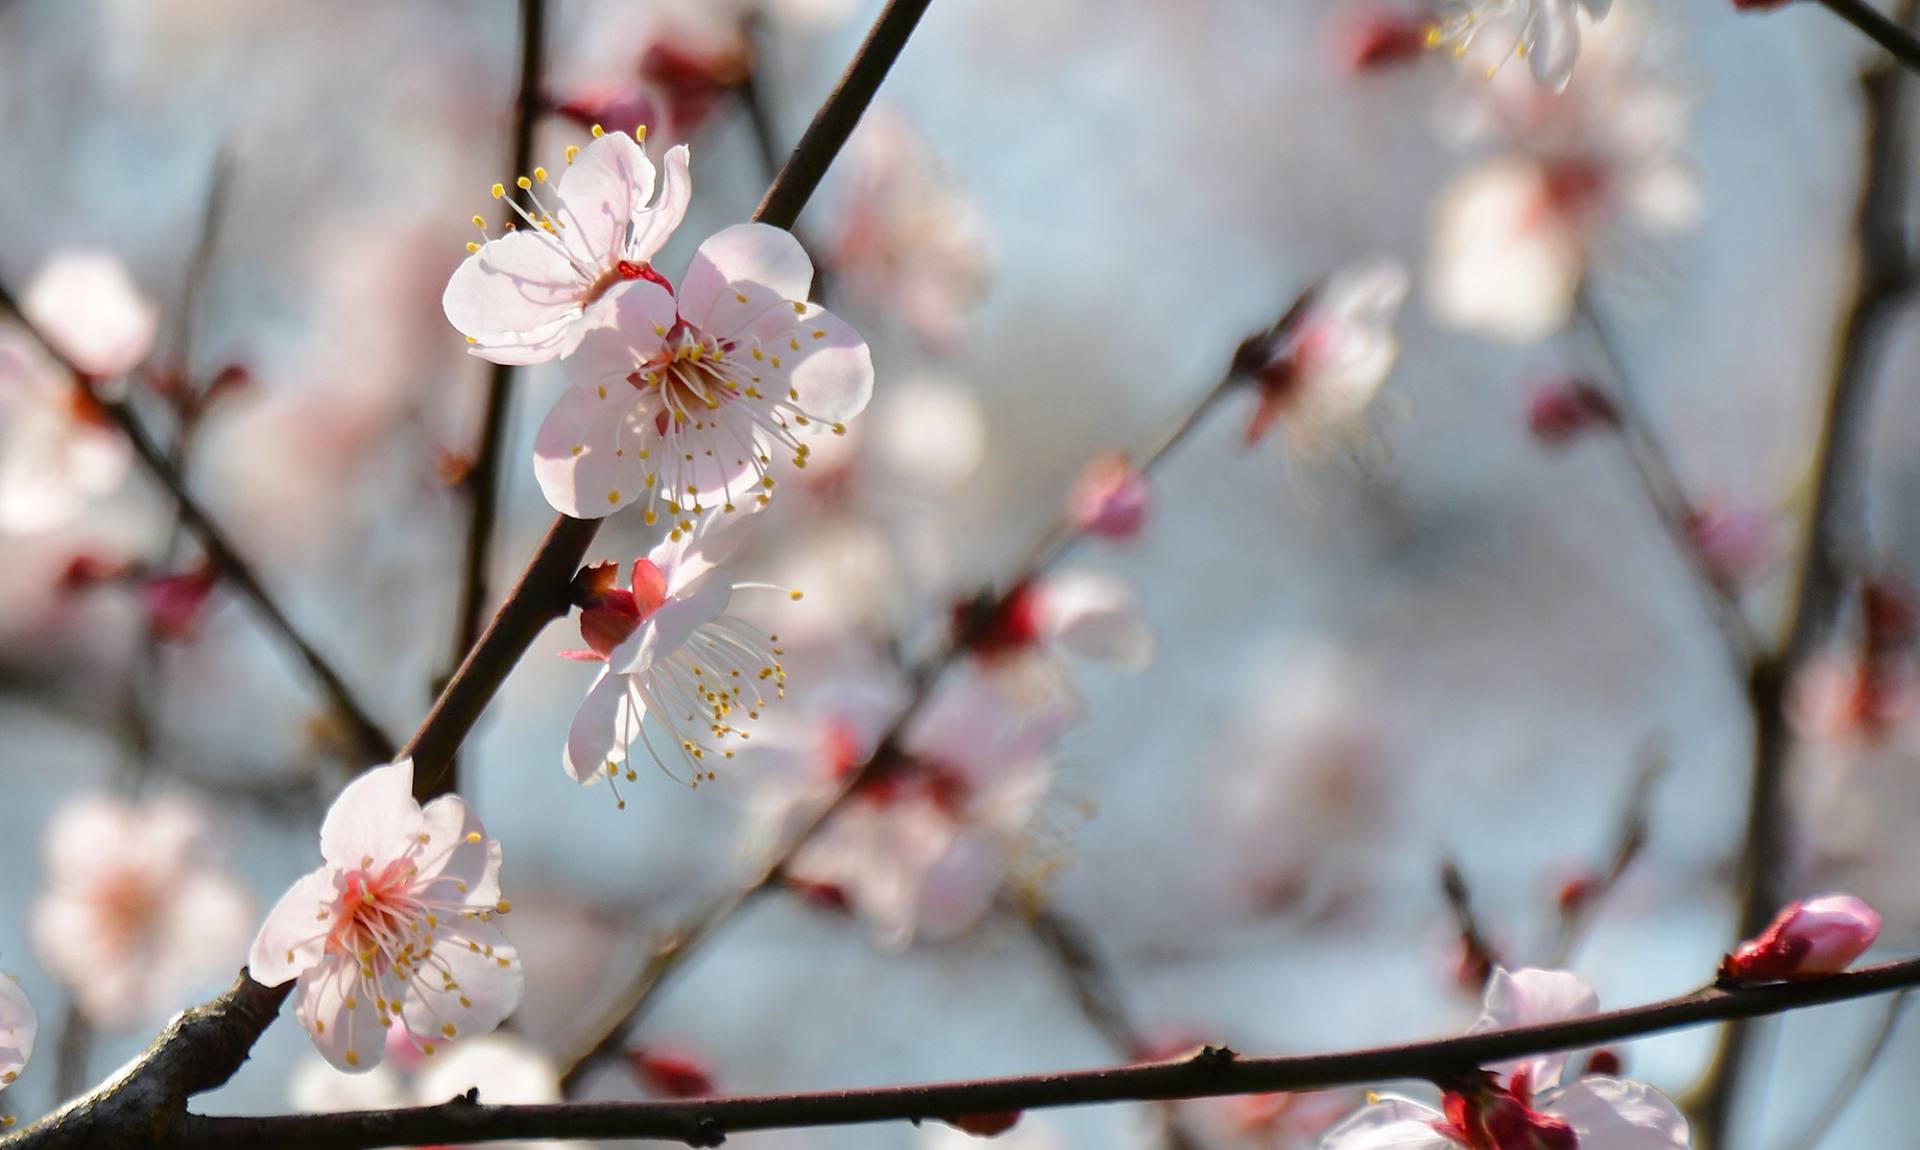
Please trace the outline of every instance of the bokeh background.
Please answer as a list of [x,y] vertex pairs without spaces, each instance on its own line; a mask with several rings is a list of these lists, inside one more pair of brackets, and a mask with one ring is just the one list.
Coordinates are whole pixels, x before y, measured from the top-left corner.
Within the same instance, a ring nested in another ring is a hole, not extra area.
[[[1470,1018],[1436,863],[1457,857],[1491,934],[1519,962],[1545,953],[1561,883],[1604,860],[1642,748],[1657,739],[1671,762],[1655,793],[1650,842],[1594,925],[1575,967],[1617,1006],[1704,982],[1733,936],[1731,873],[1749,769],[1749,717],[1696,588],[1607,437],[1549,451],[1526,432],[1528,388],[1543,377],[1600,370],[1578,332],[1516,347],[1441,328],[1416,289],[1373,443],[1320,460],[1240,437],[1251,396],[1230,401],[1158,474],[1147,532],[1076,557],[1135,585],[1160,642],[1150,670],[1084,674],[1088,718],[1059,747],[1068,789],[1092,809],[1052,887],[1055,907],[1089,929],[1145,1027],[1260,1052],[1306,1052],[1452,1031]],[[517,15],[508,1],[7,0],[0,13],[0,280],[17,287],[62,250],[109,250],[169,318],[159,346],[201,376],[244,362],[253,384],[208,415],[191,458],[191,483],[390,732],[417,724],[450,648],[466,512],[442,472],[474,439],[486,371],[439,315],[439,293],[506,163]],[[806,588],[798,628],[824,648],[880,632],[924,650],[951,601],[1004,574],[1048,525],[1089,457],[1142,441],[1318,275],[1372,253],[1423,265],[1437,192],[1473,157],[1448,142],[1463,80],[1441,59],[1356,77],[1339,51],[1337,3],[937,0],[882,93],[977,210],[993,278],[949,348],[929,348],[880,300],[835,305],[871,338],[880,376],[845,475],[778,500],[743,569]],[[1777,617],[1848,277],[1862,135],[1858,71],[1870,48],[1814,6],[1743,19],[1726,4],[1667,4],[1661,19],[1694,108],[1684,155],[1700,176],[1707,214],[1692,232],[1635,246],[1596,281],[1630,380],[1693,495],[1774,525],[1743,576],[1755,620]],[[153,718],[145,786],[205,803],[227,859],[263,909],[313,860],[314,828],[339,783],[364,766],[327,739],[319,697],[243,600],[217,590],[199,636],[144,659],[137,597],[57,587],[73,554],[161,555],[171,518],[163,493],[139,474],[64,528],[6,539],[0,585],[0,960],[42,1008],[42,1052],[6,1100],[24,1118],[50,1107],[63,990],[37,960],[24,924],[43,879],[41,831],[60,804],[127,771],[130,699]],[[666,994],[645,1033],[704,1054],[728,1091],[803,1089],[1104,1064],[1117,1055],[1077,1011],[1056,968],[1017,921],[993,919],[960,941],[887,952],[847,918],[774,897],[733,924]],[[590,671],[555,656],[577,637],[556,626],[532,649],[469,744],[462,790],[501,841],[529,983],[524,1031],[562,1049],[588,1030],[658,929],[742,877],[738,788],[727,776],[694,792],[643,772],[624,809],[563,777],[559,750]],[[1809,1011],[1781,1024],[1769,1069],[1751,1076],[1738,1144],[1771,1148],[1827,1097],[1883,1008],[1873,1002]],[[757,27],[759,81],[782,149],[798,137],[878,5],[772,8]],[[1876,553],[1897,572],[1919,553],[1912,347],[1904,324],[1876,378],[1868,507]],[[1873,817],[1844,823],[1848,882],[1887,913],[1886,953],[1911,951],[1920,913],[1900,850],[1917,812],[1898,740],[1850,783],[1871,788]],[[662,22],[717,19],[699,3],[555,0],[547,72],[556,96],[624,80]],[[696,199],[662,266],[677,270],[701,237],[748,214],[768,179],[745,119],[729,104],[692,136]],[[533,429],[562,384],[551,364],[518,377],[494,584],[504,589],[551,520],[528,465]],[[1827,1145],[1901,1145],[1915,1121],[1920,1036],[1903,1030]],[[310,1046],[284,1019],[208,1110],[275,1111]],[[1706,1063],[1712,1034],[1703,1030],[1634,1044],[1629,1071],[1679,1093]],[[1062,1146],[1128,1146],[1150,1138],[1145,1115],[1120,1107],[1046,1116]],[[217,241],[191,319],[173,329],[218,156],[232,165]],[[923,1134],[884,1128],[740,1137],[742,1145],[904,1147]],[[630,559],[651,541],[635,513],[604,529],[591,557]],[[803,237],[831,238],[848,188],[834,177],[801,219]],[[143,1047],[153,1027],[96,1039],[89,1082]],[[543,121],[535,154],[549,165],[585,132],[559,118]],[[1194,1105],[1209,1145],[1246,1142]],[[593,1083],[597,1097],[635,1092],[617,1067]],[[1831,881],[1808,849],[1796,886]]]

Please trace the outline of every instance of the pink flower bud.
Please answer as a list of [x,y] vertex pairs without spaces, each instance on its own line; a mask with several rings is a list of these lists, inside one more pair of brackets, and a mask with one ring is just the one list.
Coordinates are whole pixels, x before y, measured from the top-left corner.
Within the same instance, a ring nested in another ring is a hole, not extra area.
[[1137,536],[1144,526],[1150,506],[1150,491],[1144,476],[1132,467],[1122,453],[1101,456],[1090,463],[1077,482],[1069,498],[1068,514],[1075,527],[1083,533],[1109,539],[1129,539]]
[[704,126],[729,94],[744,85],[753,68],[751,48],[743,40],[707,38],[705,43],[694,35],[675,33],[656,41],[645,50],[639,63],[639,76],[661,96],[673,134],[679,138],[691,137]]
[[141,599],[153,634],[161,640],[188,641],[196,637],[204,619],[206,606],[219,579],[218,571],[212,564],[204,562],[188,572],[151,579],[141,588]]
[[1721,578],[1732,581],[1750,574],[1773,555],[1777,540],[1772,518],[1754,508],[1732,505],[1723,501],[1706,504],[1690,513],[1686,524],[1689,535],[1715,573]]
[[1784,909],[1759,937],[1743,943],[1722,962],[1721,976],[1725,981],[1750,982],[1814,979],[1842,972],[1874,943],[1881,930],[1881,916],[1864,902],[1850,895],[1831,895],[1792,903]]
[[1623,1070],[1623,1061],[1621,1055],[1611,1048],[1602,1048],[1590,1054],[1584,1074],[1608,1077],[1619,1077]]
[[625,1052],[630,1067],[640,1081],[656,1093],[672,1098],[691,1098],[711,1095],[716,1090],[711,1069],[704,1060],[688,1051],[637,1047]]
[[1576,379],[1564,379],[1537,387],[1530,398],[1527,416],[1528,431],[1538,440],[1549,445],[1563,445],[1589,430],[1618,427],[1618,411],[1603,391],[1588,382]]
[[128,561],[112,559],[94,553],[82,552],[74,555],[69,559],[57,581],[58,589],[68,592],[86,590],[105,583],[113,582],[126,578],[134,573],[136,567]]

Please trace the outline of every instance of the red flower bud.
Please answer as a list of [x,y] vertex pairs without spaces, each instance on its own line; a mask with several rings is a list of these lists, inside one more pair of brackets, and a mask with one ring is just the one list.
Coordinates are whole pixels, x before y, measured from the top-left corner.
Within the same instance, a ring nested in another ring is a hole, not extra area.
[[1619,414],[1609,397],[1600,389],[1588,382],[1575,379],[1566,379],[1540,386],[1531,394],[1527,415],[1528,430],[1538,440],[1549,445],[1561,445],[1590,430],[1618,427]]
[[627,1050],[626,1055],[631,1070],[644,1086],[656,1093],[672,1098],[693,1098],[714,1094],[715,1088],[712,1073],[705,1061],[687,1051],[638,1047]]
[[989,1138],[1002,1134],[1014,1127],[1022,1116],[1022,1112],[1015,1110],[966,1115],[944,1120],[950,1125],[976,1137]]
[[1595,1075],[1609,1077],[1618,1077],[1624,1069],[1622,1057],[1611,1048],[1603,1048],[1593,1052],[1589,1058],[1584,1073],[1588,1075]]
[[1333,43],[1341,62],[1348,72],[1359,74],[1379,71],[1420,60],[1430,48],[1429,23],[1412,12],[1378,8],[1361,11],[1336,25]]

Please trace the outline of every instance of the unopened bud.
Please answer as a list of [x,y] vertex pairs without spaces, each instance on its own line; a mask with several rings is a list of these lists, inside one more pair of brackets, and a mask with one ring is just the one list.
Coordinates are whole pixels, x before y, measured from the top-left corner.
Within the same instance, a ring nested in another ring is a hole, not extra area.
[[1603,1048],[1593,1052],[1589,1057],[1584,1074],[1608,1077],[1618,1077],[1624,1069],[1623,1061],[1619,1053],[1610,1048]]
[[988,1112],[961,1116],[944,1120],[950,1125],[976,1137],[989,1138],[1002,1134],[1014,1127],[1022,1117],[1022,1111],[1008,1111]]
[[630,1068],[642,1084],[656,1093],[672,1098],[693,1098],[713,1094],[715,1086],[711,1070],[704,1060],[686,1051],[638,1047],[627,1050],[626,1055]]
[[1421,59],[1430,48],[1429,23],[1412,12],[1381,8],[1358,11],[1334,26],[1332,45],[1347,72],[1358,74],[1377,72]]
[[1071,522],[1083,533],[1109,539],[1129,539],[1138,535],[1146,521],[1150,505],[1150,490],[1144,476],[1130,465],[1124,454],[1115,453],[1101,456],[1090,463],[1078,480],[1069,497],[1068,512]]
[[1784,908],[1760,936],[1743,943],[1722,962],[1721,978],[1737,982],[1791,981],[1819,978],[1843,972],[1876,941],[1881,929],[1881,916],[1860,899],[1847,895],[1832,895],[1795,902]]
[[1564,444],[1591,430],[1617,427],[1619,423],[1618,411],[1603,390],[1588,382],[1576,379],[1565,379],[1538,386],[1530,396],[1527,414],[1527,429],[1540,442],[1552,445]]

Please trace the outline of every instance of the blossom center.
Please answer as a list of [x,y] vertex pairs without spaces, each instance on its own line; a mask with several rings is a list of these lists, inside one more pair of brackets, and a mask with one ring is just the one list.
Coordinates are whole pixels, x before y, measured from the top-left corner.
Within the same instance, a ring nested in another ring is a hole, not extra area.
[[371,870],[371,860],[341,876],[326,947],[329,953],[356,955],[367,961],[374,954],[385,954],[396,947],[402,938],[416,933],[424,911],[412,891],[418,868],[411,860],[402,858],[390,862],[378,870]]
[[671,294],[672,286],[665,276],[653,269],[650,263],[632,261],[623,259],[602,270],[588,283],[581,296],[582,307],[589,306],[604,296],[607,291],[617,284],[644,279],[660,286]]

